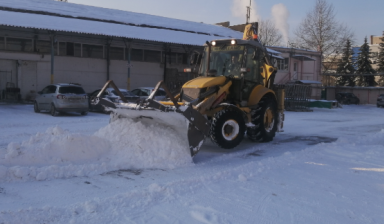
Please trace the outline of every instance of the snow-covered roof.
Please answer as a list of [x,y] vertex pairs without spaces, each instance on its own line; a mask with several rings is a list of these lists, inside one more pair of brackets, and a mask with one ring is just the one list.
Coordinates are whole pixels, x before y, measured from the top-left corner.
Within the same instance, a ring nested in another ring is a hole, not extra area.
[[291,57],[304,61],[315,61],[315,59],[307,56],[305,55],[294,55]]
[[276,54],[280,54],[282,53],[269,48],[267,48],[267,50],[269,53]]
[[0,0],[0,9],[3,10],[0,15],[0,25],[61,31],[92,34],[139,39],[180,44],[201,45],[206,42],[214,39],[233,38],[242,38],[242,33],[220,26],[169,18],[139,13],[96,7],[70,3],[44,0]]

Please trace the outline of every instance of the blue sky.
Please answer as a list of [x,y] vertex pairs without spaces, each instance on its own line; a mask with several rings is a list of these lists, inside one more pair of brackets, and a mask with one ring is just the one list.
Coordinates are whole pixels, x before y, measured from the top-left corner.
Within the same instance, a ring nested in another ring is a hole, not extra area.
[[[249,5],[249,0],[185,0],[88,0],[68,0],[68,2],[124,10],[162,16],[167,17],[211,24],[219,22],[229,21],[233,25],[245,23],[246,8],[242,5]],[[355,44],[360,45],[364,42],[364,37],[370,37],[370,35],[382,35],[384,28],[384,0],[342,0],[334,1],[328,0],[328,2],[333,4],[335,10],[336,20],[349,26],[355,34]],[[293,32],[307,13],[313,9],[316,0],[252,0],[252,6],[255,8],[251,17],[251,21],[255,20],[257,15],[264,19],[272,18],[271,10],[274,5],[282,3],[290,14],[286,20],[288,27],[289,38],[293,38]],[[237,8],[238,17],[233,12],[235,1],[238,1]]]

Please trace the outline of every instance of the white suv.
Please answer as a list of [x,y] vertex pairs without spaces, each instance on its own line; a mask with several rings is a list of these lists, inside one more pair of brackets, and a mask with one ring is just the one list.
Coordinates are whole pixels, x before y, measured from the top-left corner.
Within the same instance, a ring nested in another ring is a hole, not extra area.
[[79,84],[65,83],[59,83],[46,86],[42,91],[39,91],[34,103],[34,111],[38,114],[41,110],[45,110],[50,112],[52,116],[57,116],[61,112],[78,112],[82,115],[86,115],[89,110],[88,97],[83,88]]

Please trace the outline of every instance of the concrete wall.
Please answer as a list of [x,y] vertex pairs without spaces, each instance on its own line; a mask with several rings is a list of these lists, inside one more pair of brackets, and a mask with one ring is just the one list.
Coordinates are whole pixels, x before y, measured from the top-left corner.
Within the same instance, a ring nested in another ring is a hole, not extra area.
[[[28,53],[0,52],[0,91],[5,88],[6,79],[1,79],[2,71],[8,71],[8,81],[12,80],[9,71],[12,71],[12,79],[21,90],[21,94],[22,100],[41,90],[46,86],[50,84],[51,70],[51,65],[50,56],[44,56]],[[53,83],[67,83],[72,82],[81,84],[87,93],[99,88],[103,87],[107,80],[107,64],[106,59],[97,59],[62,56],[55,56],[54,61],[54,76]],[[145,86],[151,87],[156,85],[159,81],[163,80],[164,72],[164,65],[161,63],[143,62],[131,61],[132,66],[130,70],[131,83],[130,84],[130,89]],[[128,88],[128,70],[127,61],[121,60],[111,60],[110,67],[110,75],[109,79],[113,80],[119,88]],[[176,68],[181,72],[186,65],[176,64],[173,65],[167,64],[167,68]]]
[[378,95],[383,94],[384,94],[384,88],[379,88],[369,87],[365,88],[353,87],[347,88],[349,87],[333,87],[329,88],[328,86],[327,91],[327,100],[335,100],[335,97],[338,92],[351,92],[357,96],[360,100],[360,104],[376,104],[377,99]]

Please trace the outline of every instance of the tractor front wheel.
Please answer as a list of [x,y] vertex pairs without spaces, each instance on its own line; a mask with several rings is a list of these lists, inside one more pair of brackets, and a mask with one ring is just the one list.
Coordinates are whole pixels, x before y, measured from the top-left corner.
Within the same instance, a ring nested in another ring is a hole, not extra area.
[[222,148],[227,149],[231,149],[237,146],[243,139],[245,131],[245,122],[241,112],[230,108],[226,108],[216,113],[212,120],[211,129],[210,129],[212,141]]

